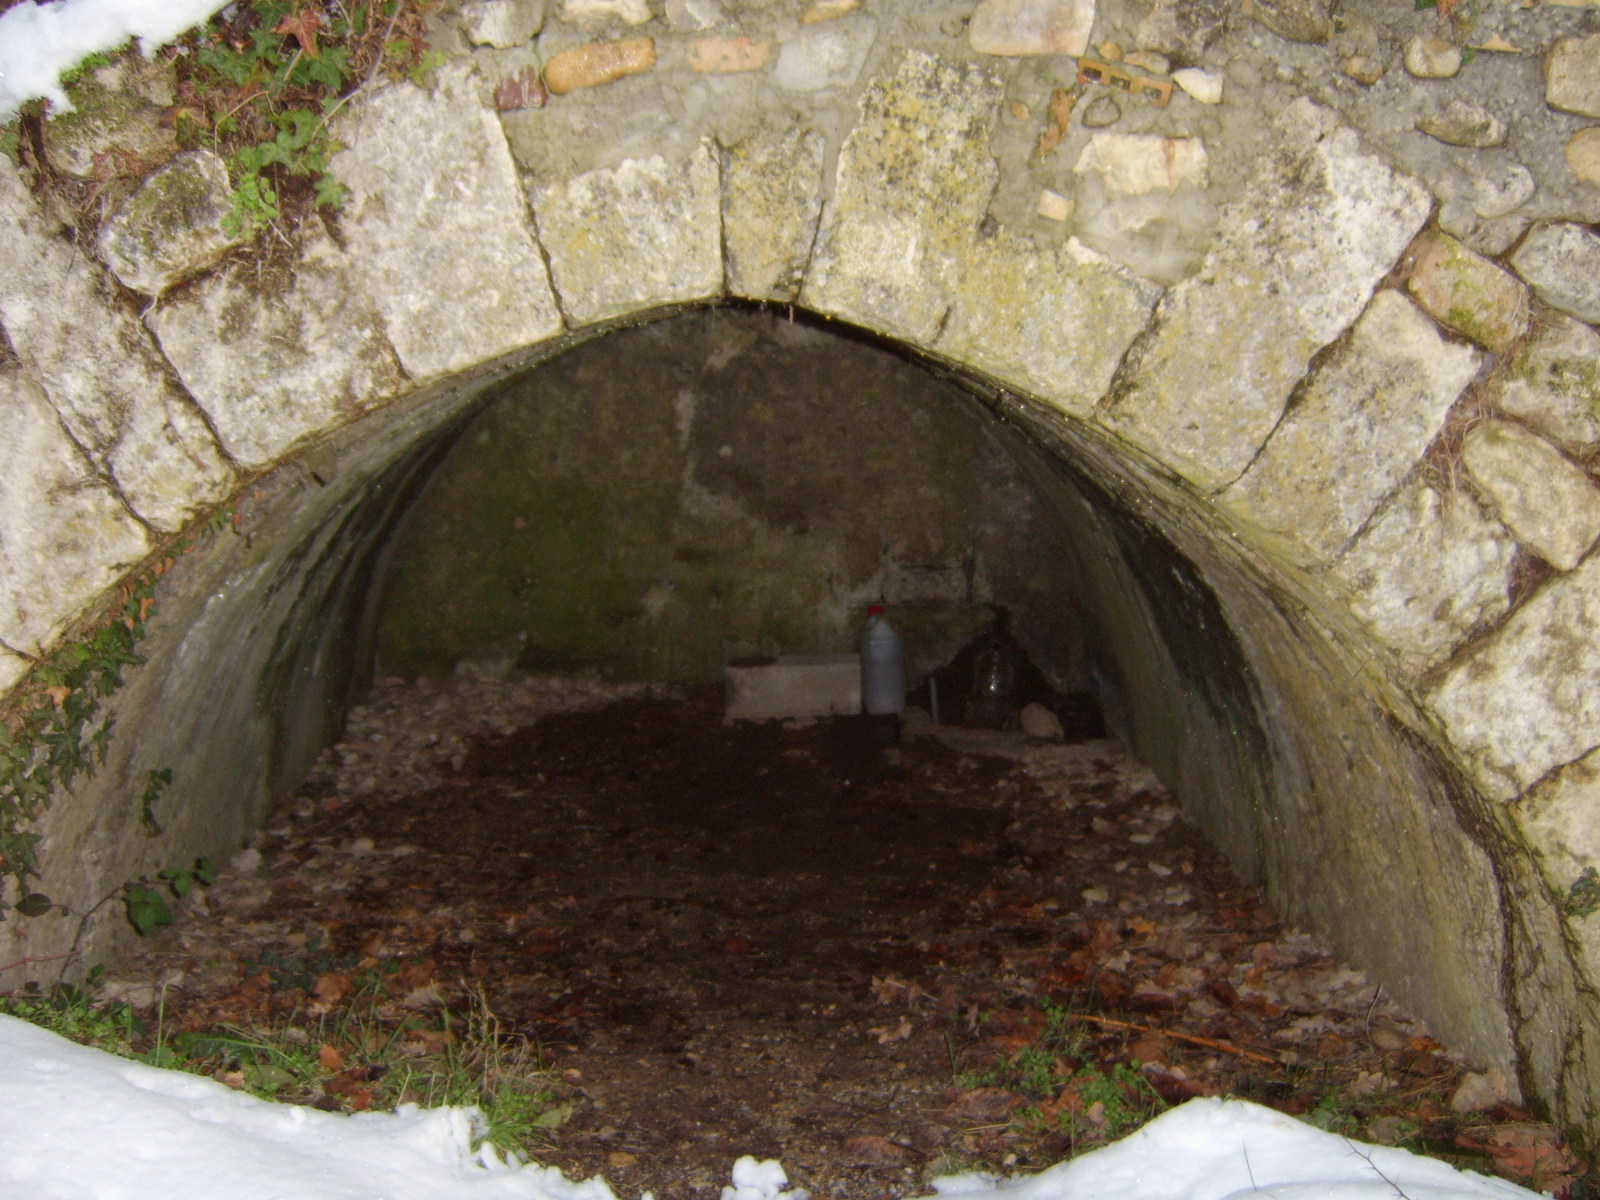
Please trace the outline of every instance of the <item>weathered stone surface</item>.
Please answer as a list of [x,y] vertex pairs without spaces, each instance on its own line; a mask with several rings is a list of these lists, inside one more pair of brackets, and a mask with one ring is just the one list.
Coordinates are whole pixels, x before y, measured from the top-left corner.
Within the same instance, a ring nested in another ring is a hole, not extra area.
[[1600,238],[1577,224],[1555,223],[1534,229],[1512,255],[1511,266],[1545,302],[1591,324],[1600,323]]
[[802,23],[809,24],[836,19],[856,10],[861,6],[861,0],[812,0],[801,16]]
[[719,0],[666,0],[665,12],[668,23],[675,30],[696,31],[715,27],[727,20],[726,14]]
[[1213,247],[1197,275],[1174,286],[1159,306],[1152,335],[1137,344],[1102,419],[1204,488],[1223,487],[1242,472],[1279,419],[1286,397],[1316,351],[1331,341],[1361,312],[1378,280],[1387,272],[1425,220],[1432,200],[1424,187],[1363,152],[1353,132],[1327,111],[1301,99],[1288,108],[1278,122],[1283,149],[1263,158],[1242,199],[1224,212]]
[[1600,126],[1589,126],[1575,132],[1568,141],[1563,154],[1569,169],[1576,178],[1588,183],[1600,185]]
[[565,19],[585,23],[596,23],[616,18],[630,25],[644,24],[652,18],[647,0],[564,0],[562,15]]
[[987,68],[909,51],[892,75],[875,80],[860,98],[861,118],[840,148],[834,197],[825,209],[817,249],[801,295],[807,306],[926,346],[938,329],[999,175],[988,145],[988,122],[1001,97],[1001,80]]
[[113,481],[135,512],[160,530],[177,530],[197,511],[222,498],[232,485],[232,472],[192,402],[173,385],[147,336],[135,320],[105,297],[103,277],[87,257],[54,236],[55,230],[38,212],[11,163],[0,155],[0,263],[0,318],[29,375],[42,386],[75,440]]
[[1066,221],[1072,213],[1073,205],[1071,198],[1049,189],[1041,189],[1040,193],[1035,205],[1035,212],[1046,219],[1061,222]]
[[382,404],[403,387],[404,376],[381,329],[381,321],[348,258],[325,233],[317,232],[303,249],[288,284],[262,286],[253,271],[239,267],[203,281],[178,300],[161,305],[146,318],[183,382],[206,412],[228,452],[242,465],[254,469],[276,460],[301,436],[316,434]]
[[1400,482],[1441,428],[1448,409],[1475,374],[1482,356],[1468,348],[1446,342],[1431,321],[1395,290],[1380,291],[1355,326],[1350,341],[1312,377],[1244,475],[1221,494],[1222,503],[1257,524],[1297,542],[1309,552],[1309,561],[1326,561],[1336,554],[1369,518],[1381,500]]
[[1251,0],[1246,6],[1247,13],[1259,23],[1279,36],[1291,41],[1315,44],[1327,41],[1333,30],[1327,0]]
[[1005,56],[1061,55],[1076,56],[1085,53],[1095,14],[1095,0],[982,0],[973,13],[968,28],[970,45],[980,53]]
[[99,237],[99,248],[113,272],[128,287],[152,296],[216,263],[228,250],[249,240],[246,235],[225,233],[222,222],[230,210],[231,187],[225,163],[209,149],[185,153],[147,178],[107,222]]
[[549,94],[537,67],[524,67],[501,81],[495,90],[495,106],[498,113],[530,108],[542,108],[548,102]]
[[739,35],[738,37],[710,37],[697,39],[690,44],[688,52],[689,65],[693,70],[704,73],[730,73],[757,70],[765,66],[772,57],[775,43]]
[[1209,159],[1203,140],[1198,138],[1167,138],[1157,134],[1117,133],[1096,133],[1089,139],[1073,169],[1075,174],[1096,174],[1109,192],[1126,196],[1144,195],[1160,190],[1170,194],[1186,183],[1202,189],[1209,186]]
[[1586,457],[1600,447],[1600,333],[1583,323],[1561,315],[1542,325],[1499,374],[1490,381],[1487,397],[1502,409],[1575,454]]
[[1403,59],[1406,70],[1413,76],[1424,79],[1450,78],[1459,73],[1462,65],[1462,55],[1460,49],[1450,42],[1442,38],[1417,36],[1409,40],[1404,48]]
[[1551,107],[1589,117],[1600,117],[1600,33],[1560,39],[1550,48],[1545,61],[1546,101]]
[[797,34],[782,44],[772,79],[781,88],[798,93],[853,86],[877,37],[877,20],[866,14],[855,14],[840,19],[802,27]]
[[1537,183],[1529,169],[1518,162],[1495,167],[1486,166],[1473,184],[1472,207],[1477,216],[1487,219],[1505,216],[1523,205],[1537,193]]
[[820,218],[825,139],[817,130],[792,127],[779,133],[749,139],[726,152],[724,165],[723,230],[728,288],[732,294],[753,299],[790,300],[797,298]]
[[1224,76],[1220,73],[1207,71],[1197,68],[1183,68],[1173,73],[1173,79],[1184,92],[1202,104],[1214,105],[1222,103],[1224,89]]
[[1156,75],[1167,75],[1171,70],[1171,62],[1165,55],[1149,50],[1134,50],[1125,54],[1121,62],[1124,66],[1137,68],[1143,72]]
[[[153,548],[147,535],[73,445],[41,390],[15,370],[0,371],[0,410],[6,414],[6,434],[0,441],[0,640],[26,654],[44,653],[82,610]],[[12,663],[0,665],[0,686],[5,686],[3,675],[19,661],[8,655]]]
[[1445,492],[1419,479],[1398,492],[1331,567],[1331,572],[1346,586],[1353,612],[1418,671],[1442,661],[1478,623],[1498,618],[1509,609],[1508,585],[1517,544],[1501,524],[1481,511],[1476,500],[1462,490]]
[[1495,799],[1510,800],[1555,768],[1579,758],[1600,744],[1600,556],[1592,556],[1570,574],[1553,580],[1510,616],[1500,631],[1454,663],[1426,695],[1456,750],[1481,788]]
[[535,187],[532,199],[543,245],[549,256],[553,281],[564,312],[574,325],[582,325],[654,306],[708,298],[722,291],[720,171],[709,147],[703,143],[685,163],[669,163],[657,155],[647,160],[626,160],[616,168],[593,171],[568,180]]
[[654,40],[648,37],[636,37],[604,42],[589,42],[556,53],[545,66],[544,82],[552,94],[560,95],[584,88],[599,86],[630,75],[646,72],[653,68],[657,60]]
[[1446,234],[1434,233],[1419,239],[1413,271],[1406,285],[1411,296],[1436,320],[1498,354],[1504,351],[1528,329],[1529,299],[1525,286],[1509,273]]
[[545,0],[470,0],[461,7],[460,23],[463,33],[472,44],[504,49],[519,46],[529,41],[542,28],[545,14]]
[[80,89],[77,106],[72,112],[57,112],[44,125],[45,157],[53,169],[78,178],[108,178],[139,174],[177,154],[178,142],[172,127],[163,121],[164,109],[134,92],[91,85]]
[[[1546,882],[1556,895],[1564,896],[1584,870],[1600,862],[1600,750],[1596,750],[1569,764],[1513,805],[1510,813],[1532,847]],[[1591,917],[1567,922],[1568,931],[1578,940],[1580,961],[1591,981],[1600,981],[1600,921]]]
[[1426,134],[1450,145],[1472,148],[1491,148],[1505,143],[1508,131],[1507,124],[1483,106],[1468,100],[1457,98],[1446,102],[1443,106],[1420,117],[1415,127]]
[[27,673],[30,665],[27,660],[5,649],[0,649],[0,694],[4,694]]
[[385,88],[335,124],[334,135],[348,147],[333,160],[334,173],[351,190],[341,223],[354,270],[368,279],[387,335],[407,372],[418,381],[457,371],[555,335],[562,327],[546,270],[527,223],[525,201],[499,122],[477,99],[465,72],[442,70],[431,93],[405,84]]
[[1513,423],[1487,420],[1476,425],[1467,433],[1462,450],[1463,461],[1475,481],[1495,505],[1500,518],[1526,546],[1559,570],[1571,570],[1600,536],[1600,491],[1591,484],[1585,472],[1538,436]]
[[1071,238],[1060,247],[1043,248],[1003,231],[971,245],[966,259],[965,284],[952,300],[944,333],[932,348],[947,357],[980,370],[1018,388],[1043,396],[1066,413],[1086,417],[1109,385],[1121,356],[1148,321],[1161,290]]
[[1098,96],[1085,105],[1082,114],[1082,123],[1086,128],[1095,129],[1107,127],[1113,124],[1121,118],[1121,108],[1111,96]]
[[1233,7],[1225,0],[1157,0],[1138,27],[1136,35],[1139,43],[1188,61],[1199,61],[1205,50],[1221,32]]
[[1347,77],[1366,86],[1374,85],[1385,75],[1385,69],[1382,62],[1368,55],[1358,54],[1347,57],[1341,64],[1341,70]]

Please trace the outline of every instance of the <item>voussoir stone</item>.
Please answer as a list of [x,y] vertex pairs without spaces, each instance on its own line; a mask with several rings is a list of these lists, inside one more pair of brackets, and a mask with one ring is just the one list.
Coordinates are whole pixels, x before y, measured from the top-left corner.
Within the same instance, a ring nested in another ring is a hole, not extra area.
[[1499,408],[1576,455],[1585,457],[1600,449],[1600,334],[1588,325],[1559,314],[1543,323],[1490,383],[1486,394]]
[[1461,458],[1474,480],[1496,506],[1501,520],[1515,533],[1520,542],[1560,570],[1572,570],[1600,535],[1600,491],[1590,482],[1586,473],[1543,439],[1516,424],[1503,421],[1485,421],[1473,426],[1464,439]]
[[0,263],[0,318],[29,376],[41,386],[75,440],[114,483],[132,510],[159,530],[176,531],[201,510],[221,499],[232,486],[233,472],[192,400],[175,385],[149,337],[134,317],[108,296],[108,282],[94,262],[54,236],[55,230],[37,208],[10,161],[0,155]]
[[542,243],[549,257],[552,278],[564,312],[574,325],[582,325],[654,306],[709,298],[722,292],[720,170],[709,145],[701,143],[686,162],[672,164],[658,155],[531,188],[532,199]]
[[779,133],[750,138],[727,151],[724,162],[723,232],[728,288],[732,294],[753,299],[789,301],[797,298],[821,213],[822,182],[826,140],[818,130],[792,127]]
[[227,233],[222,226],[230,211],[232,189],[224,162],[209,149],[184,153],[143,181],[106,223],[97,242],[109,267],[127,287],[152,296],[216,263],[227,251],[250,240],[243,232]]
[[998,56],[1082,55],[1086,49],[1095,14],[1095,0],[982,0],[972,15],[968,26],[969,42],[975,51]]
[[1517,278],[1445,233],[1432,233],[1419,240],[1412,274],[1407,282],[1407,291],[1434,319],[1498,354],[1503,352],[1528,329],[1529,299],[1527,289]]
[[1444,490],[1420,478],[1400,489],[1329,569],[1344,584],[1353,612],[1418,672],[1443,660],[1479,623],[1501,617],[1509,608],[1508,586],[1516,549],[1515,539],[1466,492]]
[[1546,102],[1552,107],[1587,117],[1600,117],[1600,33],[1585,36],[1562,38],[1551,47],[1545,59]]
[[1580,225],[1565,223],[1553,223],[1533,229],[1511,256],[1511,266],[1546,303],[1592,324],[1600,323],[1600,238]]
[[80,612],[153,548],[148,535],[94,471],[68,436],[42,390],[19,371],[0,369],[0,410],[6,414],[5,437],[0,439],[0,640],[21,652],[38,655],[48,649]]
[[1395,290],[1379,291],[1345,344],[1315,372],[1244,475],[1220,495],[1223,503],[1262,527],[1300,543],[1317,562],[1333,557],[1367,520],[1384,496],[1400,482],[1442,427],[1446,412],[1477,371],[1482,356],[1468,347],[1448,343],[1429,319]]
[[875,79],[859,98],[860,118],[840,148],[833,197],[825,208],[817,247],[801,294],[806,306],[926,346],[934,340],[949,303],[949,293],[960,284],[961,264],[985,214],[999,174],[988,144],[990,118],[1003,94],[1000,77],[985,65],[940,59],[920,51],[908,51],[892,74]]
[[1148,321],[1162,290],[1071,237],[1061,246],[1042,248],[1005,230],[970,244],[962,284],[953,297],[944,331],[933,347],[944,357],[976,368],[1019,389],[1037,393],[1071,415],[1086,416],[1109,385],[1123,353]]
[[562,326],[545,266],[528,224],[524,196],[500,123],[479,100],[465,70],[441,69],[431,93],[404,83],[384,88],[335,125],[334,135],[349,148],[336,155],[332,170],[351,192],[341,222],[353,270],[365,279],[386,334],[406,371],[417,381],[451,373],[557,335]]
[[1335,339],[1363,311],[1373,291],[1426,220],[1432,199],[1426,188],[1363,151],[1355,134],[1328,111],[1303,98],[1288,107],[1277,122],[1279,150],[1263,156],[1241,199],[1224,210],[1214,242],[1197,274],[1173,286],[1158,307],[1151,333],[1135,344],[1101,419],[1203,488],[1216,489],[1238,478],[1276,424],[1290,391],[1304,374],[1313,354]]
[[878,25],[876,19],[864,13],[856,14],[804,27],[781,46],[771,78],[779,87],[793,92],[813,92],[833,88],[848,88],[855,84],[877,37]]
[[1600,743],[1600,556],[1590,557],[1569,574],[1550,581],[1510,617],[1500,630],[1452,663],[1426,694],[1453,747],[1486,795],[1510,801],[1554,769],[1583,756]]
[[146,319],[188,389],[206,412],[230,456],[251,469],[276,461],[301,437],[320,433],[380,405],[402,389],[404,376],[382,329],[382,322],[347,256],[314,223],[306,228],[314,230],[287,283],[262,284],[253,270],[241,266],[202,281],[178,299],[157,307]]

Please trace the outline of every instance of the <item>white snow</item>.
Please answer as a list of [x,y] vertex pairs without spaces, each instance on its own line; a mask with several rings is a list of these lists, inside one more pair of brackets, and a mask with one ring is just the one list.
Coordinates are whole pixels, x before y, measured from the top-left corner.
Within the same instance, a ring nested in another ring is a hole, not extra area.
[[0,14],[0,121],[9,120],[26,100],[47,97],[58,112],[72,109],[58,79],[63,72],[76,66],[87,54],[115,50],[135,37],[146,56],[224,8],[225,0],[60,0],[48,4],[23,3]]
[[[13,1017],[0,1018],[0,1200],[147,1200],[169,1196],[192,1200],[616,1200],[602,1178],[573,1183],[556,1170],[471,1149],[480,1119],[473,1108],[404,1109],[400,1113],[341,1115],[260,1100],[207,1078],[149,1067],[72,1043]],[[1528,1200],[1536,1193],[1399,1150],[1354,1143],[1245,1101],[1200,1099],[1173,1109],[1123,1140],[1031,1177],[1003,1179],[971,1174],[935,1181],[939,1200],[1215,1200],[1249,1196],[1272,1200],[1434,1200]],[[806,1200],[777,1161],[745,1157],[736,1162],[723,1200]]]

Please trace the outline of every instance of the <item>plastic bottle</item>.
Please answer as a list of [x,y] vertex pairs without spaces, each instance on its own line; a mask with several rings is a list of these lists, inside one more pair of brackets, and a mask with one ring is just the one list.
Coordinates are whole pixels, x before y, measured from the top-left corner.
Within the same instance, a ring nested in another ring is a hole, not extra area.
[[900,637],[884,616],[882,605],[872,605],[868,611],[868,618],[861,635],[860,651],[862,707],[864,712],[875,715],[900,713],[905,707],[905,677],[903,649]]

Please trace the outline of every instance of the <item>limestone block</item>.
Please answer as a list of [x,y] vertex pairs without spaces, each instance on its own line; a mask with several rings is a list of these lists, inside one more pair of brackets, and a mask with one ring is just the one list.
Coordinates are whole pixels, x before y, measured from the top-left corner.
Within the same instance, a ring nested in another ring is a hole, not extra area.
[[1446,234],[1434,232],[1419,240],[1413,272],[1406,286],[1412,297],[1437,321],[1500,355],[1528,329],[1529,299],[1526,287],[1509,273]]
[[1161,289],[1071,238],[1064,245],[1042,247],[1004,231],[972,243],[965,260],[964,285],[953,295],[944,332],[933,347],[941,355],[979,370],[1022,390],[1041,395],[1070,415],[1087,416],[1110,383],[1122,355],[1148,321]]
[[1600,448],[1600,333],[1583,323],[1566,316],[1558,316],[1542,324],[1499,374],[1490,381],[1486,396],[1501,409],[1582,458]]
[[185,384],[206,412],[229,454],[244,467],[255,469],[275,461],[299,438],[326,430],[384,403],[403,386],[404,376],[382,329],[382,321],[345,254],[312,222],[310,235],[287,286],[262,285],[253,269],[238,267],[209,278],[147,315],[147,321]]
[[177,135],[166,121],[163,108],[134,92],[117,88],[107,89],[92,84],[77,90],[76,108],[69,112],[54,112],[43,126],[45,157],[54,170],[82,179],[135,175],[169,159],[178,150]]
[[1078,56],[1086,51],[1095,15],[1095,0],[982,0],[972,14],[968,28],[970,45],[980,53],[1005,56],[1057,55]]
[[797,34],[782,44],[772,78],[782,89],[799,92],[811,92],[832,88],[847,88],[853,86],[877,37],[877,20],[866,14],[854,15],[818,24],[803,26]]
[[1551,107],[1589,117],[1600,117],[1600,33],[1586,36],[1562,38],[1552,46],[1545,59],[1546,101]]
[[1559,570],[1571,570],[1600,536],[1600,489],[1595,488],[1585,472],[1543,439],[1517,425],[1502,421],[1486,421],[1474,426],[1465,437],[1462,450],[1463,463],[1497,509],[1500,518],[1526,546]]
[[1534,229],[1512,255],[1511,266],[1545,302],[1591,324],[1600,323],[1600,238],[1580,225],[1565,223],[1555,223]]
[[770,133],[745,140],[727,151],[724,164],[723,231],[729,292],[737,296],[766,300],[792,300],[797,297],[821,213],[822,179],[826,141],[819,131],[795,126],[774,135]]
[[249,240],[246,235],[225,233],[222,222],[230,211],[231,186],[224,161],[208,149],[185,153],[146,179],[104,225],[97,243],[109,267],[127,287],[152,296],[216,263],[228,250]]
[[70,433],[112,481],[133,510],[157,529],[173,532],[203,508],[221,499],[232,486],[233,473],[192,401],[173,384],[153,345],[136,320],[105,295],[103,278],[90,259],[54,236],[55,229],[38,211],[9,160],[0,155],[0,263],[0,318],[27,372],[44,389]]
[[[1566,766],[1513,805],[1510,813],[1530,844],[1546,882],[1557,896],[1564,896],[1585,869],[1600,863],[1600,749]],[[1600,915],[1568,921],[1568,928],[1579,944],[1580,961],[1591,982],[1600,982]]]
[[533,188],[532,203],[562,309],[575,327],[659,305],[688,302],[716,296],[722,289],[720,170],[710,148],[702,142],[685,163],[670,163],[658,155]]
[[441,69],[431,92],[405,84],[388,86],[335,122],[334,136],[348,148],[335,157],[332,171],[351,192],[341,221],[354,270],[366,278],[389,339],[414,382],[445,375],[557,335],[562,326],[545,266],[528,225],[523,195],[499,120],[478,100],[465,68]]
[[940,59],[918,51],[907,52],[892,75],[876,78],[859,99],[860,118],[840,148],[834,194],[824,211],[823,226],[801,298],[807,306],[922,345],[932,343],[946,311],[947,293],[959,285],[960,272],[999,177],[988,143],[990,122],[1003,92],[999,76],[981,65]]
[[41,389],[16,370],[0,372],[0,411],[5,412],[5,437],[0,440],[0,641],[26,654],[43,654],[82,611],[153,548],[148,536],[74,446]]
[[460,23],[462,31],[472,44],[503,49],[519,46],[529,41],[541,29],[544,20],[545,0],[470,0],[461,8]]
[[1344,584],[1353,612],[1418,671],[1441,662],[1479,623],[1501,617],[1509,607],[1508,585],[1517,544],[1501,524],[1482,512],[1476,500],[1462,491],[1443,491],[1419,479],[1399,491],[1332,565],[1331,572]]
[[1491,797],[1509,801],[1555,768],[1579,758],[1600,744],[1600,556],[1592,556],[1567,575],[1554,579],[1508,618],[1503,628],[1451,665],[1425,694],[1455,750],[1479,786]]
[[1423,186],[1362,151],[1353,130],[1339,124],[1333,114],[1303,99],[1291,104],[1277,121],[1280,151],[1263,155],[1240,200],[1223,211],[1215,241],[1198,273],[1173,287],[1159,305],[1152,334],[1136,345],[1101,419],[1205,489],[1221,487],[1239,476],[1277,422],[1291,388],[1304,374],[1311,357],[1352,322],[1428,216],[1431,196]]
[[1351,340],[1315,373],[1244,475],[1222,494],[1222,503],[1255,523],[1297,541],[1317,563],[1331,559],[1369,518],[1381,500],[1401,481],[1442,428],[1447,411],[1478,370],[1482,356],[1471,348],[1446,342],[1432,322],[1396,290],[1381,290],[1354,328]]

